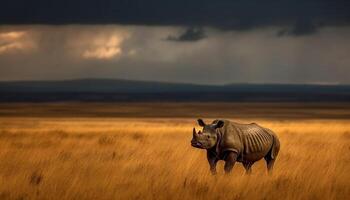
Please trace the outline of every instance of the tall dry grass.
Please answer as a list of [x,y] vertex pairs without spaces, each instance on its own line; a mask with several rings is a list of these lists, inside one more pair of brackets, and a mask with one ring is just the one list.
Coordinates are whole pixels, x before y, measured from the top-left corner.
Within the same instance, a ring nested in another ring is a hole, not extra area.
[[350,120],[311,120],[297,121],[259,120],[246,120],[240,122],[256,122],[275,131],[281,139],[281,150],[275,165],[275,170],[272,176],[267,175],[264,161],[260,161],[254,165],[252,175],[246,177],[241,163],[236,163],[232,175],[223,175],[223,163],[219,163],[217,176],[212,176],[209,172],[205,151],[190,147],[191,131],[195,123],[194,119],[90,119],[66,118],[54,119],[32,118],[0,118],[0,199],[350,199]]

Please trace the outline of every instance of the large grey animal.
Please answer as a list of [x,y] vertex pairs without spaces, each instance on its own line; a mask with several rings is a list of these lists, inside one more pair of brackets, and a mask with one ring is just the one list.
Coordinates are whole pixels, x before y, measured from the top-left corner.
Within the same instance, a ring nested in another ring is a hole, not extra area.
[[212,174],[216,174],[216,165],[219,160],[224,160],[225,162],[224,169],[226,173],[230,173],[236,161],[241,162],[245,169],[247,174],[251,173],[251,166],[257,161],[263,158],[266,160],[268,172],[272,172],[275,160],[278,154],[280,147],[280,143],[275,133],[269,129],[262,127],[255,123],[247,124],[243,124],[232,122],[228,120],[215,120],[210,124],[206,124],[202,119],[198,119],[198,124],[204,129],[197,133],[194,127],[193,129],[193,137],[190,144],[194,147],[207,150],[207,157]]

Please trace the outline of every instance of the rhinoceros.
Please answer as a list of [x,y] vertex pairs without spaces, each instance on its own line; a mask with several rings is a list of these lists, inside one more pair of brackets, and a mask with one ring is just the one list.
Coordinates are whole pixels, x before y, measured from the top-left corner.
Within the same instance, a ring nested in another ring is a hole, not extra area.
[[242,163],[245,169],[247,174],[250,174],[252,165],[257,161],[264,158],[267,164],[268,173],[272,173],[273,167],[280,148],[280,143],[278,138],[274,132],[255,123],[247,124],[243,124],[232,122],[228,120],[219,119],[215,120],[210,124],[206,124],[202,119],[198,119],[198,124],[204,129],[197,133],[194,127],[193,129],[193,137],[190,144],[194,147],[207,150],[207,157],[210,167],[211,174],[216,174],[216,165],[219,160],[224,160],[225,162],[224,169],[226,173],[230,173],[236,161]]

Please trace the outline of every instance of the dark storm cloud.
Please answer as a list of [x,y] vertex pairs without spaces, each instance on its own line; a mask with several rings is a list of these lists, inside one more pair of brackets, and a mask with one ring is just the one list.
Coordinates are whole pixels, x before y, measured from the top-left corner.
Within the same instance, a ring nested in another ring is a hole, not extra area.
[[282,35],[298,35],[315,33],[320,26],[341,26],[350,24],[350,1],[344,0],[285,0],[281,1],[271,0],[267,0],[263,1],[259,0],[220,0],[216,1],[210,0],[151,0],[147,1],[139,0],[59,0],[52,1],[42,0],[30,1],[26,0],[6,0],[1,2],[0,11],[0,24],[112,24],[145,25],[168,25],[191,26],[206,26],[218,28],[225,30],[246,30],[258,27],[271,26],[287,26],[288,28],[278,34]]
[[202,39],[206,37],[204,30],[201,28],[189,27],[191,28],[186,29],[184,32],[177,36],[169,35],[167,38],[167,40],[172,41],[184,42],[188,42],[197,41]]
[[277,36],[285,36],[290,35],[297,36],[310,35],[316,33],[321,26],[322,28],[322,24],[315,24],[310,22],[304,21],[297,21],[294,26],[290,27],[280,30],[277,34]]

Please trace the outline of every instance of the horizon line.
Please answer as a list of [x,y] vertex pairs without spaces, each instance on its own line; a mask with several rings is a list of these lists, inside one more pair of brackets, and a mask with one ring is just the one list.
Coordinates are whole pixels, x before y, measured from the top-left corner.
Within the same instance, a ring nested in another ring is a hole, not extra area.
[[174,84],[189,85],[210,86],[220,86],[241,85],[305,85],[326,86],[350,86],[350,83],[328,82],[318,82],[298,83],[276,82],[232,82],[217,84],[202,83],[186,82],[165,81],[155,80],[142,80],[136,79],[114,78],[96,78],[89,77],[85,78],[78,78],[56,79],[26,79],[18,80],[20,79],[12,80],[0,80],[0,83],[4,83],[25,82],[56,82],[77,81],[91,80],[94,81],[115,81],[136,82],[156,83],[163,84]]

